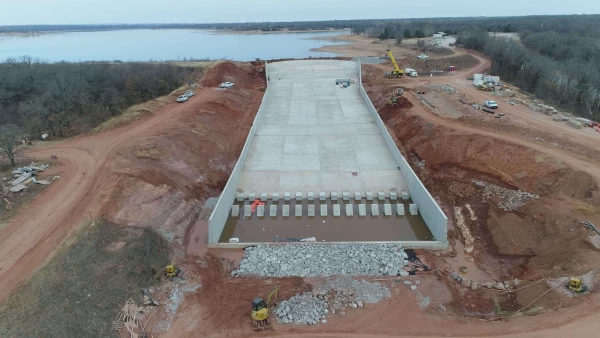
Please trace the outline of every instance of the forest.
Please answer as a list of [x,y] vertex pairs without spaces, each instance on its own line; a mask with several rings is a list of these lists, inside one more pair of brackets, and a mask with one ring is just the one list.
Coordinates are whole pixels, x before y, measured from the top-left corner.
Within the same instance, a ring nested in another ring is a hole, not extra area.
[[45,133],[56,136],[65,137],[89,130],[110,118],[119,114],[128,107],[169,93],[189,80],[194,69],[179,67],[169,64],[131,63],[47,63],[28,57],[19,57],[0,64],[0,126],[17,128],[23,133],[36,138]]
[[554,31],[532,33],[527,31],[520,32],[520,41],[508,38],[495,38],[479,27],[465,32],[458,36],[457,43],[467,48],[483,52],[492,59],[492,73],[499,75],[506,81],[510,82],[531,93],[537,97],[566,110],[596,121],[600,120],[600,44],[598,38],[583,36],[575,31],[562,33]]

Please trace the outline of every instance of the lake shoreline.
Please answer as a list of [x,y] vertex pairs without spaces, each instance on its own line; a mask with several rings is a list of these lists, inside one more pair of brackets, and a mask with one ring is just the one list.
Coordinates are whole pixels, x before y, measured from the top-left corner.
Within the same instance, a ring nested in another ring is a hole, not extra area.
[[26,37],[50,34],[94,32],[122,31],[143,30],[186,30],[197,31],[212,32],[217,35],[244,35],[267,34],[280,34],[303,33],[313,33],[336,32],[351,31],[347,28],[343,29],[305,30],[290,30],[268,31],[250,30],[244,31],[240,31],[217,29],[193,28],[120,28],[116,29],[93,29],[71,30],[48,30],[40,31],[18,32],[0,32],[0,37],[6,36],[7,37]]

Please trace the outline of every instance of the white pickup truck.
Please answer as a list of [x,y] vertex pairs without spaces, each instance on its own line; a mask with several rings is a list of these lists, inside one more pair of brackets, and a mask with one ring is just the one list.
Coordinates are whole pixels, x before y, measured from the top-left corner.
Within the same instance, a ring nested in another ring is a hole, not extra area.
[[187,101],[188,100],[188,96],[186,95],[182,95],[178,97],[177,100],[178,103],[182,103]]
[[234,83],[228,82],[224,82],[219,85],[220,88],[232,88],[234,87]]
[[498,104],[494,101],[485,101],[484,104],[487,107],[492,109],[496,109],[498,108]]

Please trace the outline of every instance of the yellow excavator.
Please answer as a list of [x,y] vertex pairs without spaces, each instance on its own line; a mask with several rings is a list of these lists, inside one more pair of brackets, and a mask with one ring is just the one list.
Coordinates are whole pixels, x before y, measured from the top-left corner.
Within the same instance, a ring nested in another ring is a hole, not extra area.
[[165,268],[165,276],[169,278],[179,276],[180,272],[180,269],[175,265],[167,265]]
[[277,286],[269,293],[266,304],[263,299],[259,297],[255,298],[252,302],[252,309],[251,316],[253,323],[254,327],[258,329],[264,328],[269,325],[268,318],[269,320],[271,306],[274,307],[277,300],[280,288],[281,287]]
[[568,289],[573,292],[576,293],[582,293],[586,291],[586,286],[581,282],[583,281],[579,278],[570,278],[570,279],[567,284]]
[[388,56],[389,56],[391,61],[394,66],[395,70],[384,75],[388,78],[400,78],[404,76],[404,70],[400,69],[390,49],[387,49]]

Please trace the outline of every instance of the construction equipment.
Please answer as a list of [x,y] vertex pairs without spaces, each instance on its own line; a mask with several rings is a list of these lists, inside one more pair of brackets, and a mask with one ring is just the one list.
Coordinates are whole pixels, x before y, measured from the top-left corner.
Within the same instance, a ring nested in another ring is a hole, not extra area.
[[264,328],[269,325],[268,321],[270,314],[270,308],[276,306],[275,302],[276,303],[280,289],[277,285],[268,295],[266,304],[263,299],[259,297],[255,298],[252,302],[252,308],[251,317],[255,328],[260,329]]
[[583,284],[581,279],[579,278],[570,278],[569,282],[567,284],[568,289],[573,292],[580,293],[585,292],[586,290],[586,286]]
[[388,78],[400,78],[404,76],[404,71],[399,68],[398,64],[397,64],[393,55],[390,49],[387,49],[387,52],[391,61],[394,66],[394,71],[393,71],[384,75]]
[[392,98],[388,101],[390,102],[388,102],[390,106],[398,106],[398,98],[396,96],[392,96]]
[[179,276],[180,272],[180,269],[175,265],[167,265],[165,269],[165,276],[169,278]]

